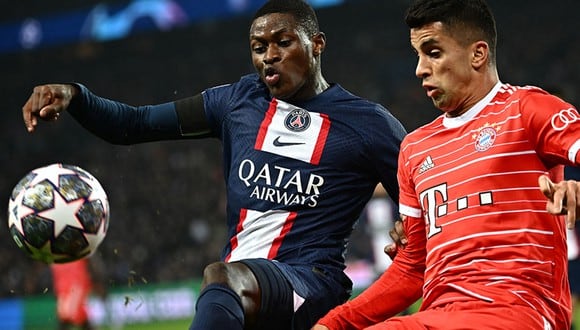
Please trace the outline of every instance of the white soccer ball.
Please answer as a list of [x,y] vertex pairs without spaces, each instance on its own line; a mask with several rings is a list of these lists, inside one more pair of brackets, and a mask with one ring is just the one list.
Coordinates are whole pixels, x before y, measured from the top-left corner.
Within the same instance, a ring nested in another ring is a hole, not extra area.
[[20,249],[24,251],[33,259],[48,263],[63,263],[81,259],[94,253],[105,237],[108,228],[109,218],[109,206],[107,196],[103,188],[96,178],[88,172],[76,166],[57,163],[36,169],[31,171],[17,183],[10,197],[8,211],[8,226],[12,237]]

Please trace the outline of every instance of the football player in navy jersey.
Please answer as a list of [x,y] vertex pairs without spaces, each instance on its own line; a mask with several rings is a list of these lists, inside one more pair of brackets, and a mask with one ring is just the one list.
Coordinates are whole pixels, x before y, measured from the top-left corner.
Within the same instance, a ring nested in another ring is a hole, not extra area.
[[273,0],[264,4],[254,16],[249,33],[251,56],[256,72],[242,77],[237,82],[207,89],[197,95],[163,104],[135,107],[97,96],[80,84],[52,84],[36,86],[22,110],[27,131],[33,132],[39,120],[56,120],[65,109],[83,126],[96,135],[114,144],[130,144],[162,140],[214,137],[223,142],[224,175],[227,189],[227,221],[229,238],[223,249],[221,260],[206,267],[191,329],[308,329],[331,308],[346,301],[350,295],[353,282],[344,274],[346,244],[356,222],[378,183],[382,184],[396,204],[398,197],[396,170],[400,143],[406,132],[400,122],[383,106],[352,94],[338,84],[326,82],[321,70],[321,57],[326,45],[325,35],[319,30],[317,18],[311,6],[300,0]]

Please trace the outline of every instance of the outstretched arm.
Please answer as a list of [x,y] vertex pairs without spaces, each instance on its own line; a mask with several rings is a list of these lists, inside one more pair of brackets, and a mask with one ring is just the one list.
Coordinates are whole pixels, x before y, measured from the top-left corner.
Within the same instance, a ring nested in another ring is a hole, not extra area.
[[566,215],[566,220],[567,228],[570,229],[574,228],[577,217],[580,213],[580,182],[573,180],[564,180],[557,183],[552,182],[548,176],[544,175],[539,177],[539,186],[542,193],[546,196],[548,200],[546,209],[549,213],[557,215],[564,214]]
[[49,121],[56,121],[62,112],[66,110],[85,128],[97,136],[113,144],[131,144],[163,140],[206,137],[212,134],[206,119],[203,100],[201,94],[177,101],[154,105],[134,106],[100,97],[92,93],[85,87],[79,84],[49,84],[35,87],[31,95],[22,109],[25,126],[29,132],[33,132],[38,124],[38,119]]
[[409,240],[406,245],[399,246],[397,254],[389,268],[368,288],[355,298],[333,309],[325,316],[319,320],[312,330],[333,330],[360,329],[383,321],[401,312],[407,308],[421,297],[424,280],[425,260],[425,249],[426,241],[424,219],[407,217],[403,217],[403,224]]

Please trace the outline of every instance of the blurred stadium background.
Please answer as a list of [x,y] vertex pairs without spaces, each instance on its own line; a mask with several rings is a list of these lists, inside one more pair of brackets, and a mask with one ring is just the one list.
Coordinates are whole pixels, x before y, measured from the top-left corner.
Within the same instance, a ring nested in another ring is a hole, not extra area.
[[[241,75],[252,71],[247,36],[251,15],[263,0],[170,0],[96,1],[59,0],[55,1],[5,1],[0,16],[0,63],[2,103],[0,126],[0,167],[0,218],[6,225],[8,197],[14,185],[31,169],[56,162],[75,164],[93,173],[108,191],[111,209],[111,226],[97,256],[104,264],[104,278],[109,294],[106,300],[92,299],[93,316],[108,329],[147,329],[144,324],[155,323],[150,329],[184,329],[189,323],[204,265],[217,259],[224,240],[224,195],[219,142],[212,140],[152,143],[127,147],[113,146],[90,135],[66,115],[53,125],[43,125],[32,135],[26,133],[21,118],[21,108],[35,85],[48,82],[82,82],[99,95],[135,104],[160,103],[192,95],[207,87],[236,80]],[[384,104],[411,130],[439,115],[426,97],[414,75],[415,57],[410,49],[407,29],[402,19],[407,0],[320,0],[311,2],[318,10],[321,29],[327,33],[328,45],[323,58],[323,71],[329,81],[338,82],[351,91]],[[513,84],[531,84],[557,91],[576,106],[580,105],[580,3],[572,0],[488,0],[496,14],[499,34],[498,61],[501,80]],[[0,324],[2,329],[52,329],[55,325],[51,277],[47,266],[30,260],[16,247],[5,227],[0,233]],[[365,232],[359,228],[353,238],[349,261],[372,260]]]

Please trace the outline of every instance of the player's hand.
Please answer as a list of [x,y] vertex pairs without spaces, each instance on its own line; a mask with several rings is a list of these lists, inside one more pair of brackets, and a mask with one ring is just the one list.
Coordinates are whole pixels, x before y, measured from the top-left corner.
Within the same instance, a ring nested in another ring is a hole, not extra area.
[[314,325],[311,329],[312,330],[328,330],[330,329],[326,327],[326,326],[318,324]]
[[23,117],[26,128],[29,132],[33,132],[38,123],[38,119],[49,121],[54,121],[58,119],[61,112],[67,109],[74,95],[76,95],[76,87],[72,85],[56,84],[49,84],[34,87],[33,92],[25,104],[22,109]]
[[547,175],[543,175],[538,178],[540,190],[548,199],[546,208],[549,213],[557,215],[560,214],[566,215],[566,224],[568,229],[574,228],[577,217],[580,213],[580,182],[573,180],[565,180],[558,183],[553,183]]
[[408,241],[403,227],[403,223],[401,220],[397,220],[392,228],[389,233],[394,243],[389,244],[384,247],[384,252],[393,260],[398,252],[398,248],[406,245]]

